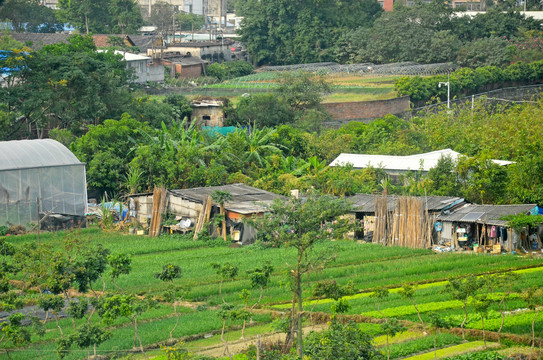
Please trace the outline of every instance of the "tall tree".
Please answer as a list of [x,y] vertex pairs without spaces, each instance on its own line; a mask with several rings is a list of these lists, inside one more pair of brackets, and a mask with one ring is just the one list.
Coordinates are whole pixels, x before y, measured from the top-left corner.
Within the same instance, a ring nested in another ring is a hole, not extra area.
[[112,33],[129,34],[134,34],[143,24],[143,19],[137,3],[135,0],[110,0],[109,11],[112,17],[111,21],[112,21],[111,25]]
[[158,1],[153,5],[151,14],[149,20],[153,25],[157,27],[157,31],[164,41],[167,37],[173,31],[174,9],[172,5],[165,1]]
[[56,127],[69,129],[79,135],[86,125],[101,123],[104,118],[114,118],[120,116],[129,98],[127,83],[126,66],[121,57],[110,52],[97,53],[93,40],[90,36],[75,35],[68,38],[68,43],[44,46],[40,51],[29,56],[24,56],[24,67],[17,75],[18,83],[7,89],[0,89],[8,103],[10,111],[18,114],[17,122],[13,123],[6,137],[8,138],[26,126],[29,132],[28,137],[43,138],[46,129]]
[[52,33],[63,30],[63,26],[56,18],[55,11],[47,7],[43,6],[39,0],[7,0],[4,4],[0,6],[0,19],[9,19],[15,32],[29,32]]
[[327,196],[318,196],[314,193],[304,200],[292,198],[287,200],[279,199],[272,204],[269,213],[253,222],[257,227],[263,240],[272,242],[277,246],[291,247],[295,249],[296,259],[294,263],[288,265],[288,273],[293,299],[293,306],[291,316],[291,321],[290,335],[297,334],[297,345],[299,357],[303,359],[303,339],[302,332],[303,308],[303,278],[307,273],[323,268],[327,262],[333,259],[334,255],[330,253],[321,253],[315,254],[314,247],[319,242],[342,236],[342,231],[346,231],[344,220],[338,220],[338,217],[348,212],[351,206],[342,199],[337,199]]
[[249,0],[238,0],[236,10],[243,18],[242,27],[240,31],[243,41],[247,46],[248,52],[253,55],[256,63],[261,64],[284,64],[305,63],[330,60],[333,56],[329,50],[342,30],[356,27],[361,23],[370,23],[381,10],[376,2],[348,0],[341,1],[329,0],[273,0],[269,1]]
[[98,33],[110,33],[111,31],[110,25],[111,21],[111,16],[109,12],[109,0],[59,0],[58,4],[60,8],[59,15],[61,19],[70,23],[86,34],[91,32]]

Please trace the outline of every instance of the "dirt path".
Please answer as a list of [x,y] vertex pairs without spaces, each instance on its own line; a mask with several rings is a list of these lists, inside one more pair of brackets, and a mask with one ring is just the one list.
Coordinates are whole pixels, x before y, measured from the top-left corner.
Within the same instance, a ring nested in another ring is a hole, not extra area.
[[[257,336],[252,336],[242,340],[240,339],[228,342],[228,346],[230,354],[235,354],[239,353],[247,348],[251,345],[257,345]],[[221,343],[206,347],[194,353],[197,355],[204,355],[217,357],[226,356],[224,343]],[[260,342],[274,343],[285,340],[285,333],[273,333],[271,334],[260,334]],[[312,331],[321,331],[327,328],[328,324],[317,324],[319,325],[308,326],[303,328],[304,335],[305,335]]]

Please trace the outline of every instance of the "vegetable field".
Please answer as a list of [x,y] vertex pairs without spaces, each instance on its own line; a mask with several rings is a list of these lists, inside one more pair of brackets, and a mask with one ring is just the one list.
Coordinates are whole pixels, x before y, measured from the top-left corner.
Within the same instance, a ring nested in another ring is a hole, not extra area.
[[[391,338],[390,358],[401,358],[432,351],[435,340],[441,350],[457,345],[452,351],[440,350],[441,357],[457,355],[472,349],[485,350],[480,337],[464,339],[457,331],[450,333],[445,328],[434,337],[432,327],[432,314],[437,314],[453,328],[460,328],[467,312],[464,329],[474,336],[474,330],[482,330],[482,319],[487,333],[501,333],[502,338],[518,338],[521,345],[529,345],[532,334],[532,322],[541,304],[541,295],[536,292],[532,297],[536,302],[534,308],[525,296],[526,289],[542,286],[543,258],[506,255],[435,254],[429,250],[399,248],[347,241],[321,242],[314,248],[313,257],[323,253],[335,253],[335,260],[322,269],[303,276],[304,310],[312,312],[331,314],[337,300],[314,296],[315,285],[324,280],[333,280],[340,286],[350,286],[352,294],[342,296],[349,306],[342,316],[357,320],[365,331],[375,336],[375,344],[384,352],[383,332],[379,324],[384,318],[401,320],[412,329]],[[92,282],[92,290],[86,294],[90,298],[104,294],[132,294],[140,298],[156,299],[156,305],[138,316],[138,332],[148,356],[164,357],[158,344],[164,344],[176,322],[173,304],[166,295],[173,287],[184,288],[183,301],[176,304],[179,320],[172,337],[185,340],[185,346],[195,353],[207,346],[221,344],[220,333],[222,326],[221,307],[225,302],[241,308],[254,306],[252,321],[247,321],[246,337],[272,332],[271,321],[281,312],[290,309],[292,301],[285,274],[287,264],[295,261],[295,249],[267,247],[254,245],[238,248],[226,247],[222,241],[194,241],[191,236],[162,236],[155,238],[106,232],[92,228],[76,232],[41,234],[40,243],[52,250],[64,248],[67,237],[92,246],[100,244],[114,254],[130,254],[132,270],[127,274],[112,278],[108,267],[103,282],[99,280]],[[44,335],[32,334],[31,341],[20,346],[12,342],[0,343],[0,351],[8,349],[11,359],[45,358],[54,359],[59,357],[56,341],[62,328],[64,336],[70,336],[86,319],[72,321],[70,317],[60,317],[57,323],[51,314]],[[134,325],[129,318],[119,317],[105,325],[96,314],[88,322],[107,329],[112,335],[96,347],[97,354],[126,355],[134,350]],[[451,295],[449,278],[462,278],[466,281],[498,277],[503,271],[516,274],[511,282],[493,284],[473,290],[467,297],[466,310],[462,300]],[[260,302],[258,289],[251,285],[250,270],[269,263],[273,270]],[[166,263],[181,267],[181,276],[169,282],[156,278]],[[38,242],[35,234],[4,238],[16,248]],[[211,263],[236,265],[238,272],[230,278],[221,277]],[[41,295],[35,291],[27,291],[22,305],[30,313]],[[64,354],[66,359],[86,358],[94,350],[74,347]],[[227,324],[231,341],[239,339],[242,320],[231,319]],[[484,294],[489,304],[486,312],[477,312],[475,300]],[[535,338],[543,338],[543,315],[534,322]],[[404,296],[407,284],[415,285],[412,296]],[[385,288],[387,297],[376,298],[375,291]],[[11,281],[11,286],[15,288],[26,279],[19,278]],[[0,310],[10,310],[3,299]],[[314,316],[308,316],[304,322],[309,325]],[[494,347],[500,346],[493,336],[492,341]]]

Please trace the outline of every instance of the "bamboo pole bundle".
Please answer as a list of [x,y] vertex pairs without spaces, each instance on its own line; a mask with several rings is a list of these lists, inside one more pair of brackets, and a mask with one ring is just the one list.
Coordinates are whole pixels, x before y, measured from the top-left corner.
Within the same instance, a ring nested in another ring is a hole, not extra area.
[[149,234],[151,237],[155,237],[159,235],[161,231],[162,215],[165,211],[167,203],[167,192],[165,188],[154,188],[153,194],[153,198],[152,213],[150,225],[149,230]]
[[382,196],[377,196],[375,200],[375,227],[373,241],[375,243],[387,244],[387,225],[388,219],[387,196],[387,192],[385,191]]

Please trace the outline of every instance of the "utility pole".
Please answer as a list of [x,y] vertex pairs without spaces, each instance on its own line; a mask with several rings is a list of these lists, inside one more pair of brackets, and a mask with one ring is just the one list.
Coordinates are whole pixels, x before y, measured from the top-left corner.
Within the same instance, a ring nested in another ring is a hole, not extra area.
[[438,86],[440,89],[442,85],[446,85],[447,87],[447,108],[450,109],[450,80],[449,76],[450,76],[448,73],[448,81],[446,82],[439,82]]

